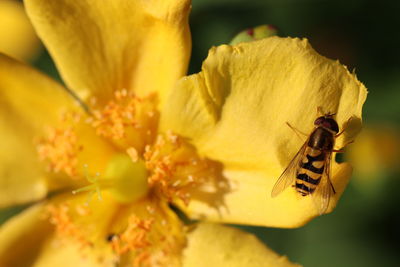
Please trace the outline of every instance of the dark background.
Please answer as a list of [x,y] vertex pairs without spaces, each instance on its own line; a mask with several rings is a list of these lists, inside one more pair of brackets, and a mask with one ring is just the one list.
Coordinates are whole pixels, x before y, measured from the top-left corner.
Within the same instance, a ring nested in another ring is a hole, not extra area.
[[[355,69],[358,77],[370,90],[363,114],[364,126],[377,131],[385,131],[382,125],[393,130],[395,139],[399,139],[398,128],[400,121],[400,38],[399,34],[400,18],[400,1],[338,1],[276,0],[272,1],[242,0],[193,0],[193,7],[190,21],[193,39],[193,51],[190,67],[190,73],[198,72],[210,46],[228,43],[235,34],[246,28],[264,24],[271,24],[278,27],[278,36],[307,37],[313,46],[320,54],[333,59],[337,59],[351,70]],[[380,172],[367,177],[356,168],[352,179],[337,207],[332,214],[321,216],[300,229],[277,229],[257,227],[240,227],[254,233],[272,249],[307,267],[354,266],[400,266],[400,179],[396,161],[380,167]],[[33,64],[54,77],[59,77],[47,52],[43,53]],[[0,223],[17,211],[9,209],[1,212]],[[377,144],[375,154],[384,153]],[[395,147],[392,157],[400,155]]]

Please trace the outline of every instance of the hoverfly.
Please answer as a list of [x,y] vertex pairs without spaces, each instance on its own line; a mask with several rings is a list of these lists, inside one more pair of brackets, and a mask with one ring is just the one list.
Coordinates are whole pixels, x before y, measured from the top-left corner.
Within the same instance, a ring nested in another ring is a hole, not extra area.
[[[330,178],[332,152],[344,152],[341,150],[334,150],[335,139],[342,134],[344,130],[339,133],[339,127],[335,119],[333,119],[334,114],[328,113],[317,118],[314,122],[314,129],[300,149],[283,172],[272,189],[271,196],[275,197],[279,194],[291,184],[301,196],[310,196],[313,200],[319,213],[323,214],[328,207],[331,195],[336,193],[335,189]],[[320,106],[317,111],[322,114]],[[290,128],[297,130],[287,123]]]

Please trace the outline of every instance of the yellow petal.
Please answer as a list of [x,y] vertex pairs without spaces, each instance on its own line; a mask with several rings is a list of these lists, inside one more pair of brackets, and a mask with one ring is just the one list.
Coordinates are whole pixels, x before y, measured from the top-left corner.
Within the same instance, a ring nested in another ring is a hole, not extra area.
[[36,57],[41,47],[40,42],[34,31],[34,30],[28,18],[25,13],[22,3],[11,0],[0,0],[0,51],[20,60],[31,60]]
[[[28,209],[10,220],[1,226],[0,231],[0,266],[29,266],[32,260],[40,250],[40,245],[47,237],[51,230],[51,226],[39,219],[41,214],[43,211],[43,205],[37,205]],[[30,235],[31,232],[37,233],[34,235]]]
[[47,192],[42,170],[39,165],[33,138],[44,130],[44,125],[55,125],[63,111],[77,109],[78,107],[64,88],[49,78],[18,62],[6,56],[0,54],[0,178],[0,207],[26,202],[43,197]]
[[60,247],[54,244],[54,240],[48,240],[42,248],[43,252],[39,258],[32,266],[37,267],[46,267],[51,266],[68,267],[72,266],[79,267],[95,267],[114,266],[110,263],[106,264],[98,260],[102,255],[94,255],[90,254],[83,256],[80,245],[73,242],[66,242]]
[[[148,261],[162,263],[161,266],[178,266],[182,249],[185,244],[185,238],[181,223],[178,218],[169,208],[167,203],[154,199],[145,198],[129,205],[121,205],[116,202],[107,191],[102,191],[102,201],[94,197],[90,199],[83,193],[75,195],[67,194],[59,195],[44,203],[34,206],[12,219],[0,228],[0,266],[115,266],[116,262],[123,266],[140,266],[131,264],[133,262],[146,264]],[[23,241],[29,239],[28,243]]]
[[300,266],[300,265],[292,263],[284,256],[279,255],[267,247],[254,236],[234,228],[213,224],[200,223],[193,231],[188,233],[188,245],[183,254],[183,267],[199,267],[203,266],[214,267],[236,267],[255,267],[259,266],[268,267],[283,267]]
[[162,100],[166,91],[186,72],[191,45],[187,19],[190,6],[189,0],[167,1],[141,1],[121,0],[107,1],[93,0],[89,2],[68,0],[53,2],[45,0],[30,0],[25,2],[28,14],[40,36],[53,57],[64,80],[70,88],[76,91],[81,98],[85,99],[92,94],[98,97],[103,101],[110,99],[114,91],[125,89],[133,90],[140,95],[145,95],[151,92],[159,92]]
[[43,203],[34,206],[16,216],[4,224],[0,229],[0,266],[39,266],[37,267],[54,266],[106,266],[98,261],[98,259],[91,254],[87,254],[82,258],[82,248],[76,243],[65,240],[58,242],[54,237],[54,227],[44,218],[46,207]]
[[[299,201],[295,190],[289,188],[275,199],[271,199],[271,191],[275,182],[305,141],[306,137],[299,136],[285,124],[288,122],[299,130],[308,134],[313,130],[313,123],[317,116],[317,108],[321,107],[324,112],[338,113],[335,117],[341,130],[352,116],[347,131],[336,141],[337,149],[353,138],[360,127],[362,106],[366,98],[366,88],[339,62],[326,59],[315,52],[306,40],[271,37],[263,40],[231,46],[225,45],[211,49],[200,73],[181,79],[169,96],[161,116],[161,127],[162,131],[171,130],[191,140],[201,154],[224,164],[225,174],[231,181],[231,192],[226,194],[226,210],[219,220],[270,226],[296,227],[303,224],[318,214],[316,210],[307,207],[307,201]],[[351,176],[347,166],[341,166],[345,175],[338,177],[333,176],[334,184],[340,193]],[[251,206],[258,207],[254,212],[264,211],[254,216],[248,216],[248,197],[254,194],[255,199]],[[276,212],[280,207],[289,214],[283,219]],[[208,209],[209,211],[200,210],[204,217],[219,211]],[[331,199],[331,207],[336,205],[337,196]],[[299,211],[293,212],[296,207],[303,212],[299,218]],[[189,210],[194,212],[194,207],[189,206]],[[237,201],[230,200],[234,196]],[[264,192],[262,198],[260,190]]]
[[[275,198],[271,198],[271,190],[276,181],[275,177],[268,177],[264,171],[234,170],[226,170],[225,174],[229,179],[231,191],[224,195],[223,205],[217,208],[212,208],[214,198],[209,198],[202,197],[196,198],[196,194],[191,194],[195,197],[188,207],[181,206],[187,213],[191,217],[195,219],[202,219],[206,218],[211,221],[220,221],[239,224],[247,224],[285,228],[299,227],[303,225],[319,214],[315,211],[315,206],[311,199],[302,197],[296,193],[292,188],[287,189]],[[335,207],[347,184],[352,172],[350,165],[346,163],[338,165],[336,163],[333,169],[332,181],[335,186],[336,194],[331,198],[329,207],[327,212],[331,212]]]

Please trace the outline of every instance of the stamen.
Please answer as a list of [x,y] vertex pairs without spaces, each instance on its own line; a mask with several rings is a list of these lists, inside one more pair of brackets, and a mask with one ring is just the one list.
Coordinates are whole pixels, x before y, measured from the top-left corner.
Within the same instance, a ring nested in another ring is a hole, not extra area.
[[179,197],[187,206],[191,198],[190,189],[204,182],[209,179],[214,179],[219,176],[218,169],[213,162],[207,159],[202,158],[196,154],[195,148],[187,143],[180,137],[168,131],[165,135],[159,135],[153,146],[146,146],[144,156],[147,168],[151,174],[148,179],[149,185],[158,188],[161,193],[170,201],[175,197]]
[[139,158],[138,153],[138,151],[133,147],[131,147],[127,149],[127,154],[129,155],[133,162],[137,162]]
[[92,124],[96,129],[97,134],[110,139],[125,147],[134,146],[139,149],[154,136],[146,133],[151,132],[155,131],[158,123],[158,114],[156,110],[156,104],[155,97],[152,95],[144,98],[140,98],[134,95],[133,93],[126,90],[115,91],[114,99],[104,106],[102,110],[93,109],[94,118]]
[[152,246],[149,236],[152,226],[154,222],[154,219],[141,220],[136,215],[131,215],[128,225],[127,229],[120,235],[114,235],[111,241],[111,245],[113,249],[118,255],[122,255],[126,253],[131,251],[136,253],[136,254],[133,260],[132,265],[136,267],[143,266],[150,266],[150,250]]
[[82,247],[85,247],[93,245],[85,237],[83,233],[73,222],[69,214],[70,208],[68,204],[64,203],[57,206],[53,205],[48,205],[47,209],[50,223],[56,227],[56,233],[61,236],[66,237],[72,237],[75,241],[79,242]]
[[131,264],[126,266],[178,266],[179,257],[182,250],[185,245],[185,237],[182,230],[182,225],[176,216],[171,212],[166,204],[158,198],[155,198],[150,201],[146,199],[132,206],[133,208],[121,213],[127,221],[123,225],[119,222],[117,226],[112,228],[104,236],[111,249],[115,252],[115,257],[121,259],[125,264],[129,260]]
[[78,140],[77,135],[73,128],[70,127],[65,129],[61,129],[53,128],[49,129],[49,133],[47,139],[39,143],[37,149],[39,156],[40,160],[49,160],[49,170],[57,173],[63,171],[67,174],[72,178],[77,178],[77,172],[76,168],[78,163],[78,153],[83,149],[82,145],[78,144]]

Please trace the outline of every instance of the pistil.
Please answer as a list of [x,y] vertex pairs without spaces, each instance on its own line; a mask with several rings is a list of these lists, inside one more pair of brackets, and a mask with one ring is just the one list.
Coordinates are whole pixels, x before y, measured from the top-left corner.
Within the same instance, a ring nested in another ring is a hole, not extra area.
[[89,192],[89,201],[93,194],[97,194],[99,200],[102,200],[101,191],[106,190],[110,191],[113,197],[118,201],[122,203],[126,203],[133,202],[143,197],[147,194],[149,189],[148,187],[147,178],[148,174],[143,161],[138,160],[134,163],[127,154],[120,153],[113,156],[110,161],[103,176],[99,172],[94,176],[89,175],[86,170],[85,173],[86,180],[91,184],[77,189],[72,192],[74,194],[85,192]]
[[112,184],[110,190],[114,197],[119,201],[124,203],[128,202],[132,202],[139,199],[147,194],[149,189],[147,181],[148,173],[144,163],[141,159],[134,162],[132,160],[127,154],[116,154],[111,160],[107,168],[105,175],[105,179]]

